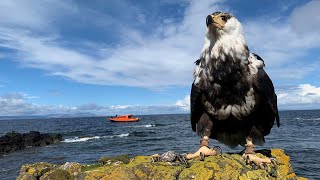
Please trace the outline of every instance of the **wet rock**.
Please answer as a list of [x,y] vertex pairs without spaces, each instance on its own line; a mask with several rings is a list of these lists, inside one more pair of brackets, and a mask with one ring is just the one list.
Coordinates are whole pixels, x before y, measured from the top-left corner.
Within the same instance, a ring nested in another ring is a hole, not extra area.
[[9,132],[5,135],[0,137],[0,155],[2,154],[6,154],[11,152],[19,150],[24,149],[27,147],[38,146],[43,146],[58,142],[63,140],[62,135],[58,134],[41,134],[40,132],[36,131],[30,131],[29,133],[25,133],[21,134],[14,131],[10,132]]
[[20,173],[17,179],[30,180],[37,180],[41,177],[46,173],[53,170],[57,169],[58,166],[50,163],[39,162],[39,163],[23,165],[20,171]]
[[64,170],[68,172],[72,175],[76,175],[80,173],[81,171],[81,169],[82,165],[78,163],[74,162],[67,162],[58,169],[60,169]]

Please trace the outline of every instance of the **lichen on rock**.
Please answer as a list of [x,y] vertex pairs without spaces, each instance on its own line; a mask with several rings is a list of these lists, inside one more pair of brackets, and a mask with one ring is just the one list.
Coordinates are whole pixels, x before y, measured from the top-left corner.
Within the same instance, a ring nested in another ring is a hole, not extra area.
[[57,168],[57,165],[51,164],[52,163],[39,162],[39,163],[23,165],[20,171],[20,174],[17,179],[35,180],[39,179],[42,176],[46,173],[52,170]]
[[72,175],[76,175],[80,173],[81,171],[82,165],[78,163],[74,162],[66,162],[65,164],[59,167],[59,169],[65,170],[66,171]]
[[[16,179],[31,179],[30,176],[35,177],[38,179],[53,179],[57,177],[74,178],[78,180],[111,179],[128,180],[151,179],[166,179],[170,180],[183,179],[199,179],[203,180],[208,179],[238,179],[242,180],[251,179],[305,179],[296,176],[291,166],[289,157],[280,149],[270,149],[272,150],[258,151],[258,155],[261,157],[268,157],[273,156],[277,162],[276,164],[269,164],[267,170],[263,170],[246,164],[241,155],[237,154],[226,154],[208,157],[203,161],[195,160],[189,160],[189,166],[178,164],[163,162],[157,162],[151,163],[151,156],[137,156],[131,159],[127,156],[108,158],[104,157],[99,160],[100,164],[84,165],[74,164],[78,168],[69,168],[73,167],[70,163],[62,166],[54,165],[48,163],[40,165],[41,164],[26,165],[22,167],[19,177]],[[123,162],[119,164],[113,164],[116,162]],[[63,167],[70,167],[68,168],[61,168]],[[110,161],[113,163],[108,163]]]
[[57,170],[51,171],[49,172],[44,174],[44,175],[40,177],[40,180],[59,180],[57,179],[62,180],[73,180],[76,178],[68,172],[68,171],[60,169],[55,169]]
[[130,159],[128,155],[119,155],[121,156],[109,157],[103,157],[99,159],[99,163],[103,164],[101,165],[107,165],[105,164],[110,165],[110,164],[117,165],[123,163],[127,164],[128,163],[130,162]]

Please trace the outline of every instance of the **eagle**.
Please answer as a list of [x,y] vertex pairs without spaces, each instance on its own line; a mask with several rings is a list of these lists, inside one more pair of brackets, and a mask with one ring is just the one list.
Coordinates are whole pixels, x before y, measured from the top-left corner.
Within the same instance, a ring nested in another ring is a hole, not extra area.
[[254,144],[261,145],[265,142],[265,136],[269,134],[271,129],[276,121],[278,128],[280,124],[277,102],[277,98],[272,81],[267,74],[264,69],[265,64],[262,58],[256,54],[250,52],[244,36],[242,25],[233,15],[223,12],[215,12],[206,16],[207,31],[205,37],[205,42],[201,52],[200,57],[195,63],[195,68],[193,74],[194,80],[191,89],[190,101],[191,115],[191,123],[193,131],[197,132],[202,137],[207,136],[213,139],[217,139],[221,143],[233,148],[239,145],[246,146],[245,152],[253,151]]

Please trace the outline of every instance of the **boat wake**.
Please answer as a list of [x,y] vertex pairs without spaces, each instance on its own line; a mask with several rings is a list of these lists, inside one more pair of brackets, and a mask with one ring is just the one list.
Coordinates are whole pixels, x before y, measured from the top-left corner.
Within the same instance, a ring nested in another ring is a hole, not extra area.
[[99,136],[83,137],[77,137],[65,139],[64,141],[61,141],[67,143],[83,142],[96,139],[110,138],[114,138],[118,137],[120,138],[129,136],[130,133],[126,133],[124,134],[115,135],[105,136]]
[[143,125],[129,126],[130,127],[135,128],[139,128],[143,127],[147,128],[151,127],[155,127],[157,125],[151,124],[146,124],[148,125]]

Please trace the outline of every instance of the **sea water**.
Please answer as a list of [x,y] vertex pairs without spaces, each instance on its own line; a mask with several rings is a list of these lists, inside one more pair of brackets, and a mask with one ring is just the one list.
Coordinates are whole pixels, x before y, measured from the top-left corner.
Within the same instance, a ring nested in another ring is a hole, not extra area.
[[[189,114],[180,114],[178,115],[147,115],[139,116],[141,121],[128,123],[118,123],[110,122],[106,117],[72,118],[36,119],[0,120],[0,137],[6,133],[12,131],[23,133],[31,131],[39,131],[42,133],[59,133],[63,135],[64,141],[44,147],[32,147],[5,155],[0,158],[0,180],[15,179],[18,175],[22,165],[39,162],[47,162],[61,164],[66,162],[93,163],[97,163],[98,159],[103,156],[112,156],[126,154],[130,156],[143,155],[150,155],[173,150],[180,153],[197,151],[199,143],[199,138],[196,133],[192,131]],[[277,129],[276,124],[266,138],[265,146],[256,148],[282,148],[291,158],[291,162],[294,170],[298,176],[307,177],[311,179],[320,179],[320,111],[282,111],[280,114],[281,127]],[[210,144],[212,146],[220,145],[225,152],[240,152],[244,147],[238,147],[235,149],[231,149],[211,139]]]

